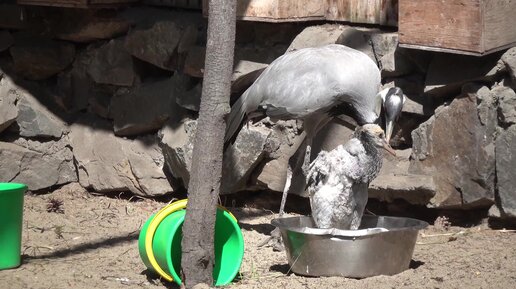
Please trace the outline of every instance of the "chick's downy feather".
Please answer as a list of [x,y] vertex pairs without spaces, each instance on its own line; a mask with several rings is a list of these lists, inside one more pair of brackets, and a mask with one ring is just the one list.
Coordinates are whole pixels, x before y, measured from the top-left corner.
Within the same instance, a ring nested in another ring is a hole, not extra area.
[[356,136],[345,144],[341,145],[329,152],[322,151],[312,163],[309,170],[307,187],[310,195],[310,201],[312,209],[312,216],[317,227],[322,228],[357,229],[360,224],[361,218],[367,202],[368,195],[367,191],[369,182],[373,180],[379,172],[382,161],[378,149]]

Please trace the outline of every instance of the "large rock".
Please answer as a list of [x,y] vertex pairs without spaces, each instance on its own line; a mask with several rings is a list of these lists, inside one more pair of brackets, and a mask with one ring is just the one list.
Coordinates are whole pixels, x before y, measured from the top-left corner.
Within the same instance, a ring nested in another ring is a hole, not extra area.
[[0,182],[17,182],[27,184],[30,191],[36,191],[45,189],[49,189],[55,186],[77,181],[77,175],[73,161],[73,155],[69,144],[66,138],[56,141],[41,142],[35,141],[27,141],[23,139],[19,139],[12,143],[0,142]]
[[501,59],[505,65],[511,76],[513,82],[516,82],[516,47],[513,47],[508,50],[502,55]]
[[110,115],[114,120],[114,130],[116,135],[123,136],[135,135],[153,132],[161,128],[166,121],[170,118],[179,120],[183,113],[183,109],[176,104],[175,97],[172,92],[173,90],[173,79],[168,79],[149,83],[145,83],[141,86],[122,94],[114,96],[111,101],[111,110]]
[[381,73],[382,77],[398,77],[410,74],[418,70],[418,66],[414,62],[410,56],[410,52],[406,51],[409,49],[400,48],[395,46],[395,51],[391,51],[384,55],[380,58],[381,68]]
[[504,131],[497,137],[496,144],[496,170],[498,198],[499,199],[498,208],[500,211],[502,217],[509,217],[516,218],[516,196],[515,192],[516,184],[516,180],[514,172],[516,165],[516,125],[513,125]]
[[174,62],[175,51],[180,41],[182,34],[182,29],[173,21],[158,21],[150,27],[142,28],[138,28],[132,31],[126,36],[125,45],[126,49],[134,56],[140,59],[153,64],[163,69],[174,70],[176,66]]
[[[251,82],[258,76],[249,70],[259,73],[264,68],[257,68],[269,64],[284,54],[287,47],[286,45],[260,46],[258,45],[237,45],[235,47],[234,64],[235,62],[234,80],[236,81],[235,77],[240,78],[238,70],[246,69],[250,73],[249,77],[242,75],[242,77],[246,78],[243,83],[237,85],[239,88],[244,87]],[[195,45],[188,50],[187,55],[182,68],[184,73],[194,77],[202,78],[204,74],[205,56],[206,50],[205,46]]]
[[77,69],[72,69],[61,73],[60,72],[57,78],[57,92],[55,97],[56,101],[65,111],[74,112],[86,109],[88,106],[89,100],[92,95],[92,88],[94,87],[94,83],[86,73]]
[[482,57],[441,53],[434,55],[429,65],[425,83],[425,93],[430,96],[442,98],[455,96],[460,93],[461,88],[465,83],[473,81],[491,81],[495,79],[499,73],[503,72],[504,66],[500,58],[500,53],[495,53]]
[[[111,96],[115,87],[108,85],[97,85],[88,72],[97,50],[90,46],[78,53],[76,58],[70,69],[58,74],[57,81],[57,92],[55,95],[56,102],[66,111],[71,112],[75,112],[87,109],[105,118],[108,118],[108,112]],[[102,64],[102,67],[106,68],[106,64]]]
[[160,145],[162,149],[165,160],[165,164],[166,168],[174,178],[180,181],[184,187],[187,187],[189,182],[193,145],[193,138],[195,134],[197,120],[184,119],[179,125],[166,125],[160,132],[161,140]]
[[379,200],[385,202],[393,202],[397,200],[403,200],[414,205],[420,205],[427,206],[437,191],[437,187],[432,177],[427,175],[407,174],[395,174],[382,170],[376,179],[371,182],[369,189],[369,198]]
[[498,112],[499,121],[505,125],[511,125],[516,123],[516,94],[514,90],[508,87],[500,86],[496,86],[498,87],[493,88],[491,92],[494,98],[498,100],[499,103]]
[[487,87],[469,87],[460,98],[455,99],[449,106],[440,107],[432,117],[418,128],[412,132],[413,150],[410,173],[432,175],[437,189],[437,194],[433,197],[429,206],[434,207],[476,208],[490,206],[494,201],[495,160],[494,155],[494,138],[496,123],[496,109]]
[[134,81],[135,75],[133,65],[132,57],[124,48],[123,40],[119,39],[113,39],[99,48],[94,52],[92,60],[88,67],[88,72],[91,77],[96,83],[123,86],[132,86]]
[[[245,60],[243,55],[235,58],[232,79],[232,93],[241,92],[254,82],[259,75],[268,65],[268,64],[247,60]],[[183,69],[184,73],[194,77],[203,77],[206,48],[199,46],[193,46],[188,52]]]
[[175,97],[176,103],[180,106],[186,109],[194,111],[199,111],[202,91],[202,83],[199,79],[190,77],[190,76],[178,73],[175,73],[172,79],[172,93]]
[[53,30],[55,30],[56,38],[69,41],[83,43],[87,43],[106,39],[110,39],[126,33],[129,29],[131,25],[129,21],[117,17],[112,11],[101,10],[97,13],[98,10],[74,9],[70,9],[61,11],[62,14],[56,22]]
[[310,26],[304,29],[301,33],[297,35],[288,48],[287,52],[298,50],[303,48],[324,46],[324,45],[337,43],[341,34],[349,27],[345,26],[336,24],[323,24],[325,25],[314,26]]
[[4,51],[7,49],[14,43],[14,39],[10,33],[6,30],[0,30],[0,52]]
[[94,82],[88,74],[87,69],[92,60],[93,51],[87,48],[78,54],[73,64],[71,69],[59,73],[57,77],[57,85],[56,102],[66,111],[74,112],[86,109],[88,106],[88,101],[92,94],[92,87],[94,86]]
[[183,68],[183,72],[188,75],[199,78],[203,77],[204,73],[204,66],[205,60],[206,48],[202,46],[193,46],[187,53],[187,54]]
[[397,33],[384,32],[378,29],[362,28],[358,28],[341,25],[331,24],[326,24],[318,26],[311,26],[304,29],[293,41],[287,50],[287,52],[309,47],[317,47],[329,44],[341,44],[356,49],[365,53],[381,67],[384,61],[388,76],[396,76],[404,73],[395,73],[396,67],[400,70],[403,63],[398,64],[397,61],[402,61],[400,53],[396,53],[398,42]]
[[15,121],[18,114],[18,108],[16,107],[16,103],[19,98],[17,91],[12,89],[14,85],[10,79],[10,78],[5,75],[2,75],[0,71],[0,133],[8,127]]
[[245,190],[248,186],[253,185],[248,183],[249,178],[251,174],[265,156],[264,148],[265,148],[270,131],[268,128],[259,126],[250,126],[248,127],[243,127],[233,143],[229,145],[225,151],[223,159],[223,168],[221,190],[222,193],[233,193],[241,190]]
[[[261,162],[265,155],[264,150],[270,130],[263,127],[250,126],[249,128],[243,127],[234,142],[227,147],[224,154],[221,193],[233,193],[247,188],[253,185],[248,183],[251,174],[257,165]],[[193,143],[196,129],[197,121],[193,120],[186,120],[177,127],[166,126],[161,132],[162,138],[161,145],[166,162],[166,165],[172,176],[180,180],[185,187],[188,187],[192,157],[193,147]]]
[[18,116],[16,120],[20,131],[20,136],[27,137],[60,138],[67,130],[66,123],[56,115],[46,106],[33,96],[25,91],[23,97],[21,97],[17,104],[18,110]]
[[173,191],[163,171],[163,156],[155,138],[139,138],[131,140],[116,137],[110,131],[110,123],[87,116],[71,126],[70,139],[78,170],[79,182],[83,187],[100,192],[113,192],[128,191],[141,196],[160,196]]
[[396,86],[402,89],[407,98],[402,110],[404,112],[419,115],[427,116],[431,116],[434,112],[436,106],[437,100],[424,94],[424,76],[418,74],[414,74],[403,77],[395,78],[388,78],[382,88],[387,88]]
[[369,197],[375,199],[388,202],[392,202],[396,200],[403,200],[411,204],[420,205],[427,205],[437,192],[437,188],[431,175],[413,174],[409,172],[411,148],[404,150],[398,150],[395,157],[385,152],[382,167],[378,177],[371,182],[369,189]]
[[[129,46],[136,48],[140,47],[144,49],[133,55],[146,61],[164,69],[171,69],[180,68],[181,64],[184,60],[184,53],[188,51],[193,45],[205,42],[207,30],[207,21],[201,14],[194,11],[178,10],[170,10],[166,9],[139,6],[123,10],[118,16],[128,21],[133,24],[134,28],[133,33],[139,33],[151,40],[147,45],[140,43],[142,39],[134,38],[128,42],[135,41],[135,43],[128,43]],[[179,32],[179,39],[173,38],[173,35],[160,35],[159,29],[170,31],[176,34],[174,31]],[[177,53],[172,52],[173,47],[165,47],[167,42],[173,45],[176,43],[177,47]]]
[[235,46],[235,63],[240,60],[245,60],[260,63],[269,64],[276,59],[284,54],[288,46],[283,44],[277,44],[272,46],[260,45],[241,45]]
[[[287,121],[279,121],[277,125],[272,126],[272,132],[269,138],[270,142],[266,151],[267,153],[266,161],[261,164],[253,174],[252,183],[255,183],[256,189],[264,189],[281,192],[283,191],[285,185],[287,169],[289,164],[290,157],[294,155],[303,141],[305,135],[300,133],[300,127],[294,119]],[[305,180],[299,180],[296,178],[293,182],[294,188],[293,192],[301,195],[305,195],[305,191],[298,186]]]
[[[7,111],[1,114],[0,119],[5,119],[4,126],[12,123],[14,117],[18,126],[20,136],[27,137],[60,138],[67,130],[65,122],[52,110],[53,108],[43,87],[31,83],[21,82],[23,87],[14,82],[11,78],[4,75],[0,81],[0,103],[4,103],[0,107],[7,107]],[[12,107],[13,102],[16,103],[16,108]],[[37,97],[31,93],[38,93]]]
[[71,64],[74,59],[75,53],[75,49],[74,45],[64,42],[40,38],[22,33],[14,35],[16,42],[9,50],[14,62],[14,68],[19,74],[28,79],[35,80],[39,80],[46,79],[62,71]]
[[418,66],[412,58],[409,50],[398,47],[398,34],[393,32],[386,32],[378,29],[347,27],[339,37],[336,43],[348,46],[363,52],[369,56],[378,65],[381,70],[382,77],[396,77],[409,74],[417,70]]
[[267,64],[250,61],[244,60],[236,60],[235,63],[232,76],[232,81],[231,92],[239,95],[245,91],[258,77],[268,65]]

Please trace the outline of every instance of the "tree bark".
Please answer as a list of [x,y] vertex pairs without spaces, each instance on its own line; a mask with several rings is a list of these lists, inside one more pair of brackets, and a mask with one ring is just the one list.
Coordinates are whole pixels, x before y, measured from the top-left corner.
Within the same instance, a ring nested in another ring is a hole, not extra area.
[[187,209],[183,230],[182,249],[182,259],[183,281],[187,289],[201,283],[213,285],[212,273],[214,265],[214,234],[216,210],[222,175],[222,168],[224,137],[226,125],[225,117],[230,111],[229,101],[234,52],[236,16],[236,0],[209,0],[208,30],[206,56],[201,102],[197,127],[194,143]]

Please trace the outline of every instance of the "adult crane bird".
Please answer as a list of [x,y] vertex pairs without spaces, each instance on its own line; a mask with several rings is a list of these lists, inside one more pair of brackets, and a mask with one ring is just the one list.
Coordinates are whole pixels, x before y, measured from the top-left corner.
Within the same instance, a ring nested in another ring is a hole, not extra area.
[[[332,44],[320,47],[300,49],[283,55],[271,63],[233,105],[228,118],[225,139],[227,143],[237,132],[245,119],[254,119],[258,117],[269,117],[273,120],[284,119],[302,119],[306,137],[305,141],[306,149],[302,166],[304,175],[306,175],[310,159],[312,140],[319,130],[337,114],[344,113],[354,118],[359,125],[379,122],[382,107],[385,115],[386,141],[390,139],[394,122],[400,114],[405,98],[401,89],[396,87],[383,90],[378,94],[381,83],[380,71],[375,63],[365,54],[357,50],[342,45]],[[289,165],[280,208],[280,217],[283,213],[286,197],[289,190],[292,177],[292,169]]]
[[334,150],[327,152],[322,150],[310,165],[307,177],[307,189],[309,194],[313,220],[317,228],[335,228],[349,230],[355,230],[359,227],[368,198],[368,184],[378,175],[382,165],[382,155],[378,148],[382,148],[395,155],[395,153],[386,140],[384,132],[381,127],[375,124],[368,124],[357,127],[352,137],[346,144],[337,146]]

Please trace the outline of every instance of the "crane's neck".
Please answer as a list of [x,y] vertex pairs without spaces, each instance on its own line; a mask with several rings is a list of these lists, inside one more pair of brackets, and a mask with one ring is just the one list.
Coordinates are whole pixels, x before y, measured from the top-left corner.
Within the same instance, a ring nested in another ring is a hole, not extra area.
[[371,124],[379,122],[379,117],[376,113],[369,109],[365,109],[361,107],[356,107],[349,103],[345,102],[331,108],[329,112],[329,116],[347,115],[351,117],[356,121],[359,126],[366,124]]

